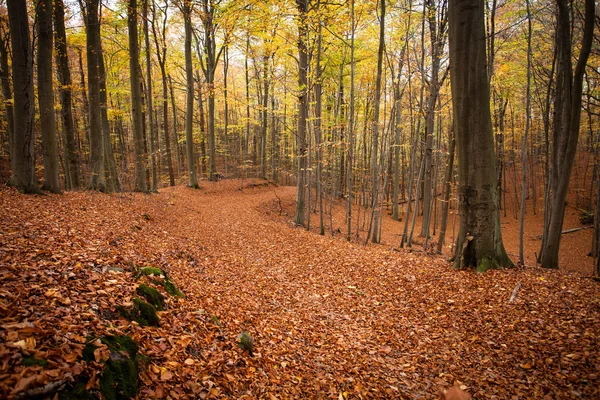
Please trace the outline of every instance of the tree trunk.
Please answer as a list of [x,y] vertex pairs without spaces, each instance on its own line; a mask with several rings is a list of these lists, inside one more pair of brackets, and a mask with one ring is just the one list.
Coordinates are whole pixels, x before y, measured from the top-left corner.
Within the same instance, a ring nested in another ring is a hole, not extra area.
[[14,131],[13,148],[14,152],[11,156],[13,160],[13,175],[11,182],[21,193],[41,193],[36,184],[34,159],[33,115],[34,103],[32,61],[32,53],[29,30],[29,24],[26,1],[18,0],[7,0],[7,4],[12,51],[12,69],[14,96]]
[[100,81],[99,60],[102,55],[98,46],[100,42],[99,4],[100,0],[85,0],[86,4],[85,17],[86,35],[86,47],[88,78],[89,119],[90,155],[90,176],[88,182],[88,189],[94,190],[105,191],[103,138],[102,128],[100,90]]
[[309,0],[296,0],[299,13],[298,22],[298,49],[299,53],[298,64],[298,86],[299,90],[298,99],[298,123],[296,140],[297,144],[297,183],[296,206],[294,221],[296,225],[304,226],[305,220],[305,202],[306,190],[305,186],[307,162],[306,157],[306,134],[307,128],[306,124],[308,107],[307,94],[308,51],[307,44],[308,29],[307,24]]
[[456,140],[455,139],[454,130],[450,129],[448,141],[449,140],[448,160],[444,180],[444,196],[442,206],[440,229],[437,246],[437,253],[442,255],[442,249],[444,244],[447,225],[449,207],[451,190],[451,184],[454,165],[455,149]]
[[558,52],[558,63],[556,84],[554,134],[552,157],[552,193],[550,222],[548,226],[548,235],[542,257],[542,268],[558,268],[558,262],[559,248],[568,188],[570,178],[576,152],[579,133],[582,97],[583,78],[593,39],[593,35],[595,12],[595,0],[585,0],[585,19],[582,42],[576,68],[573,73],[571,58],[572,50],[571,26],[569,4],[567,0],[558,0],[557,44]]
[[192,128],[193,118],[193,101],[194,81],[193,76],[192,53],[191,48],[192,42],[191,9],[191,0],[183,0],[183,8],[185,31],[185,51],[186,87],[187,88],[186,99],[186,118],[185,123],[186,143],[188,178],[188,186],[194,188],[199,188],[195,161]]
[[459,181],[459,202],[460,222],[454,264],[455,268],[473,267],[481,272],[491,268],[513,266],[505,251],[501,235],[494,146],[489,103],[489,85],[487,73],[484,19],[484,3],[478,0],[449,0],[449,26],[450,70],[455,132],[457,141]]
[[72,110],[71,74],[70,73],[66,42],[66,34],[64,21],[65,15],[63,0],[54,0],[54,7],[53,11],[54,17],[55,37],[54,44],[59,86],[59,98],[61,106],[61,111],[60,115],[65,139],[64,147],[66,163],[65,174],[70,185],[69,189],[76,189],[80,187],[79,168],[79,160],[77,150],[77,145]]
[[526,201],[527,175],[527,140],[529,133],[531,121],[531,92],[531,73],[532,51],[531,45],[532,29],[531,13],[529,0],[526,0],[526,4],[528,24],[528,32],[527,41],[528,45],[527,50],[527,74],[526,97],[526,122],[525,131],[523,136],[522,153],[522,184],[521,203],[520,218],[519,241],[519,265],[525,265],[524,256],[524,233]]
[[380,0],[381,6],[379,41],[377,71],[375,86],[374,111],[373,118],[373,136],[372,165],[373,177],[372,198],[373,227],[371,239],[373,243],[380,243],[379,230],[380,219],[379,196],[379,185],[378,156],[380,115],[380,108],[381,88],[383,61],[385,42],[385,10],[386,4],[385,0]]
[[[165,140],[166,160],[168,168],[170,186],[175,186],[174,170],[172,160],[172,152],[170,132],[169,128],[168,91],[166,67],[165,67],[167,51],[166,34],[166,28],[168,13],[168,9],[169,1],[165,0],[163,12],[162,28],[160,37],[161,43],[159,43],[159,35],[155,25],[157,17],[154,0],[153,1],[153,13],[152,26],[155,45],[161,73],[162,83],[162,107],[163,111],[162,122]],[[176,127],[174,127],[173,137],[176,137]],[[177,151],[177,146],[174,150]]]
[[14,146],[14,127],[13,96],[10,83],[10,73],[8,61],[10,35],[8,31],[9,27],[4,25],[5,21],[3,19],[0,23],[0,82],[2,93],[7,124],[7,130],[9,146],[9,151],[11,170],[11,176],[9,184],[12,182],[15,169],[14,164],[16,152]]
[[350,75],[350,102],[348,114],[348,150],[346,178],[347,178],[347,190],[348,194],[347,199],[347,213],[346,217],[347,221],[347,241],[351,241],[352,227],[352,212],[353,190],[354,183],[353,178],[354,141],[354,119],[355,97],[355,35],[356,31],[355,22],[355,5],[354,0],[350,0],[351,4],[351,32],[350,55],[351,74]]
[[142,13],[145,49],[146,69],[146,102],[147,110],[146,114],[147,118],[148,133],[150,153],[150,167],[151,179],[150,192],[158,192],[158,174],[156,160],[156,144],[155,137],[157,136],[156,121],[154,117],[153,97],[152,74],[151,54],[149,34],[148,9],[148,0],[144,0],[142,7]]
[[139,50],[137,22],[137,0],[129,0],[128,15],[129,46],[130,64],[130,79],[132,110],[132,126],[134,145],[134,156],[135,178],[134,191],[147,192],[145,159],[144,154],[144,143],[143,124],[142,105],[141,82],[141,69],[139,63]]
[[59,165],[58,156],[58,148],[55,129],[56,125],[54,109],[53,81],[52,72],[53,31],[52,26],[52,0],[38,0],[36,6],[37,42],[38,43],[37,50],[38,97],[40,117],[40,127],[42,139],[44,174],[44,182],[41,189],[56,193],[60,193]]

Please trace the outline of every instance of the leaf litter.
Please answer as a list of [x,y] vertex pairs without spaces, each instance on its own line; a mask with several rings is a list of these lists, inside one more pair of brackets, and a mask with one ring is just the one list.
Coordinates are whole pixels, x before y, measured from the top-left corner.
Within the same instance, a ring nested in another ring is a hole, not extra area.
[[[475,398],[598,398],[600,394],[600,285],[578,274],[529,268],[476,273],[452,270],[444,258],[396,249],[388,245],[363,245],[294,228],[271,188],[253,185],[240,190],[240,181],[222,181],[194,190],[183,187],[165,188],[157,195],[68,192],[64,195],[24,196],[9,188],[0,188],[0,398],[19,398],[33,389],[67,384],[85,378],[88,388],[97,390],[107,349],[98,341],[94,360],[86,362],[81,355],[89,339],[118,334],[129,335],[140,345],[141,361],[139,398],[191,399],[196,398],[438,398],[440,390],[457,384]],[[138,285],[155,283],[159,276],[139,274],[142,267],[160,268],[186,297],[170,296],[162,285],[153,285],[164,295],[159,327],[144,327],[120,317],[117,308],[132,305]],[[277,187],[277,195],[285,205],[293,203],[295,188]],[[252,340],[252,352],[239,346],[242,333]],[[521,286],[511,302],[515,286]]]

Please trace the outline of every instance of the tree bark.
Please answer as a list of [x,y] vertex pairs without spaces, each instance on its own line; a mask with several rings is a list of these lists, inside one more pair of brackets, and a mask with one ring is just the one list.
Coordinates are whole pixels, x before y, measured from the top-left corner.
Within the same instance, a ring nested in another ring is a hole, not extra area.
[[100,0],[85,0],[86,49],[88,77],[89,124],[90,156],[90,174],[88,182],[88,189],[94,190],[105,191],[104,162],[103,139],[101,113],[99,59],[102,55],[98,47],[100,31],[99,14],[99,4]]
[[188,173],[188,186],[194,188],[199,188],[195,160],[192,130],[193,116],[193,98],[194,84],[191,47],[192,43],[191,8],[191,0],[183,0],[183,11],[185,30],[185,51],[186,89],[187,89],[186,98],[186,118],[185,122],[186,140],[187,165]]
[[10,81],[10,71],[8,62],[9,46],[10,40],[9,27],[4,25],[5,21],[3,19],[0,23],[0,82],[4,103],[5,112],[7,124],[7,130],[9,146],[9,150],[11,170],[11,177],[9,181],[9,185],[12,182],[15,169],[14,164],[16,152],[14,146],[14,125],[13,96]]
[[72,109],[72,84],[68,58],[65,25],[64,21],[65,15],[63,0],[54,0],[54,4],[53,13],[54,17],[55,37],[54,44],[59,86],[59,98],[61,106],[61,111],[60,115],[65,139],[64,147],[66,164],[65,174],[68,176],[67,181],[71,183],[69,189],[76,189],[80,187],[79,166],[79,161]]
[[307,40],[308,32],[307,22],[309,0],[296,0],[299,13],[298,20],[298,43],[297,43],[299,55],[298,60],[298,86],[299,90],[298,99],[298,121],[296,141],[297,143],[297,180],[296,209],[294,219],[295,224],[304,226],[305,222],[306,170],[307,166],[306,153],[307,111],[308,111],[307,88],[308,56]]
[[150,153],[150,164],[151,182],[150,191],[154,193],[158,191],[158,174],[156,160],[156,142],[155,137],[157,136],[156,121],[154,117],[153,96],[152,73],[151,54],[149,34],[148,9],[148,0],[144,0],[142,7],[142,13],[144,37],[146,66],[146,97],[147,113],[146,111]]
[[569,182],[576,152],[580,126],[583,78],[593,39],[595,11],[595,0],[585,0],[585,18],[583,34],[578,60],[574,73],[572,67],[571,55],[572,44],[569,2],[565,0],[558,0],[557,44],[558,52],[557,78],[556,82],[554,134],[552,157],[552,193],[550,222],[548,226],[548,235],[541,260],[543,268],[558,268],[559,248]]
[[501,235],[499,210],[497,198],[496,166],[489,100],[489,85],[487,73],[484,19],[484,3],[479,0],[449,0],[449,35],[451,83],[455,131],[457,140],[459,181],[459,202],[460,222],[454,264],[455,268],[473,267],[480,272],[493,268],[513,266],[505,251]]
[[373,177],[372,200],[373,226],[371,241],[374,243],[380,243],[379,230],[380,219],[379,196],[379,182],[378,157],[380,113],[381,83],[382,79],[383,59],[385,43],[385,20],[386,4],[385,0],[380,0],[381,6],[379,41],[378,53],[377,70],[375,85],[374,112],[373,117],[373,134],[372,165]]
[[137,9],[137,0],[129,0],[128,15],[129,46],[130,68],[130,79],[132,110],[132,126],[134,145],[134,158],[135,178],[134,191],[147,192],[146,171],[144,145],[143,120],[142,109],[141,78],[141,69],[139,63],[139,53]]
[[36,7],[37,41],[37,69],[38,97],[40,117],[40,127],[42,139],[44,174],[44,182],[41,189],[56,193],[61,193],[59,173],[58,146],[56,136],[56,125],[54,109],[54,101],[52,67],[53,36],[52,21],[52,0],[38,0]]
[[32,56],[27,9],[27,3],[21,0],[7,0],[8,15],[12,49],[12,69],[14,100],[14,137],[13,146],[14,153],[10,156],[14,159],[13,168],[13,176],[11,182],[21,193],[41,193],[36,184],[34,159],[33,115],[34,103],[32,61]]

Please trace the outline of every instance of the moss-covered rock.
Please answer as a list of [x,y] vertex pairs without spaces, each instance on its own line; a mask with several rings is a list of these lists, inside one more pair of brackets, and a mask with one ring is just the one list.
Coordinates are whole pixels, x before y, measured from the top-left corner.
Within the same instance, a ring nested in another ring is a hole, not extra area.
[[140,272],[141,275],[150,276],[154,275],[155,276],[165,276],[164,272],[159,268],[153,267],[145,267],[141,269]]
[[[104,368],[100,377],[100,391],[104,399],[109,400],[122,400],[132,398],[136,396],[138,385],[138,371],[137,364],[138,346],[136,342],[128,336],[107,336],[100,339],[101,342],[107,346],[110,351],[108,360],[104,363]],[[86,390],[86,379],[82,380],[68,387],[59,394],[59,399],[72,400],[87,400],[98,399],[98,396],[92,391]],[[94,339],[90,339],[83,352],[83,358],[88,362],[94,359],[94,351],[97,347],[92,343]]]
[[145,298],[147,302],[155,307],[159,311],[164,311],[164,296],[156,289],[150,286],[144,284],[140,284],[136,290],[137,294]]
[[163,285],[166,291],[172,296],[180,297],[185,299],[185,295],[176,287],[172,281],[167,278],[165,278]]
[[58,393],[59,397],[59,400],[98,400],[99,396],[95,393],[91,391],[86,389],[86,383],[82,380],[67,387]]
[[129,320],[138,322],[142,326],[159,326],[159,320],[156,308],[152,305],[138,298],[133,298],[133,306],[130,310],[124,307],[119,307],[119,311],[122,316]]

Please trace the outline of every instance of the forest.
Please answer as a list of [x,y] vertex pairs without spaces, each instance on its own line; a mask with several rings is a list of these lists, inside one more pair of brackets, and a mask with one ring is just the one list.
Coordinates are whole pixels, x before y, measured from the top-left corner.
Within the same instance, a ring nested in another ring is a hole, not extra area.
[[0,399],[247,398],[403,398],[598,398],[600,394],[600,97],[600,7],[592,0],[67,0],[0,0],[0,339]]

